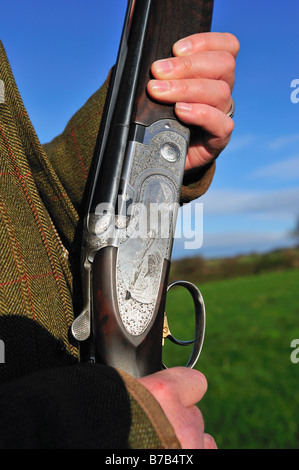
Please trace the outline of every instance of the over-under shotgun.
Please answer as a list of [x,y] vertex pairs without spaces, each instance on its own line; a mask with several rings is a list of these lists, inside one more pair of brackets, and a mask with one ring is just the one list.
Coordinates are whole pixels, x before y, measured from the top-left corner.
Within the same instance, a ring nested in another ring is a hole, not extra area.
[[[84,222],[82,250],[82,282],[85,308],[73,323],[72,331],[75,338],[81,342],[81,360],[103,363],[124,370],[137,378],[162,369],[162,345],[163,329],[167,328],[164,311],[177,211],[179,203],[190,134],[189,129],[177,120],[172,105],[159,104],[149,97],[146,90],[152,64],[155,60],[171,57],[174,42],[192,34],[209,31],[211,26],[213,0],[130,0],[128,6],[117,61],[113,71],[109,94],[102,120],[89,182],[87,204]],[[188,366],[193,367],[200,353],[205,328],[204,305],[198,289],[189,283],[183,281],[178,283],[187,288],[193,297],[196,313],[196,331],[193,350]],[[179,344],[191,344],[178,341],[168,334],[171,340]]]

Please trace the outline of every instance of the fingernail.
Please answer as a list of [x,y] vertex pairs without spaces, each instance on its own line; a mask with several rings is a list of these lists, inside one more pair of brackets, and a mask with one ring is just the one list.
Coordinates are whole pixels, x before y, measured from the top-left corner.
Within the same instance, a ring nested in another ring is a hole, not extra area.
[[162,81],[157,80],[153,80],[151,83],[152,87],[153,90],[157,92],[161,93],[169,91],[171,87],[169,82],[167,81],[162,80]]
[[179,41],[174,45],[174,52],[177,54],[186,54],[191,52],[192,50],[192,43],[190,40],[186,39],[183,39]]
[[171,72],[172,70],[173,72],[173,65],[171,61],[167,59],[163,59],[155,62],[155,65],[154,63],[157,72],[159,73],[166,74]]
[[181,112],[183,113],[187,113],[191,112],[192,108],[192,104],[188,103],[176,103],[176,109]]

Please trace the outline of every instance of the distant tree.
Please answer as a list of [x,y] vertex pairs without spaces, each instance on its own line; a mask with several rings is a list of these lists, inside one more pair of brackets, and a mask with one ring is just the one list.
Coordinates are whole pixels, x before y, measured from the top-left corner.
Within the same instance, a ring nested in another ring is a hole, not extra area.
[[295,239],[298,245],[299,245],[299,216],[298,214],[296,220],[295,224],[295,228],[291,231],[291,234],[290,232],[291,237]]

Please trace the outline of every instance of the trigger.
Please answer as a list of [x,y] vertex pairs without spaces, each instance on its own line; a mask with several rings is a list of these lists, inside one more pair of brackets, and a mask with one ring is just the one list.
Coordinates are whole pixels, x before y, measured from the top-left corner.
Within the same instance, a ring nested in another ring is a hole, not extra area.
[[171,335],[170,331],[167,316],[165,312],[164,314],[164,320],[163,331],[162,342],[162,346],[164,346],[165,340],[169,335]]

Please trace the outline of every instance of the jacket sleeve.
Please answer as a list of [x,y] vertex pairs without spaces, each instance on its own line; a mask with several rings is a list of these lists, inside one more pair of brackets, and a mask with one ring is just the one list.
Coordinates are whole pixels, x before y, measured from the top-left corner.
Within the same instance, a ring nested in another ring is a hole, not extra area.
[[0,448],[6,449],[99,449],[128,448],[128,439],[130,428],[130,405],[128,395],[119,375],[112,369],[96,366],[78,364],[74,365],[41,370],[9,382],[0,386]]
[[[39,371],[0,386],[0,449],[139,449],[180,448],[173,431],[158,405],[141,385],[129,377],[124,379],[128,384],[127,388],[119,372],[111,368],[96,364],[79,364]],[[128,395],[128,388],[134,391]],[[146,406],[137,404],[147,402]]]

